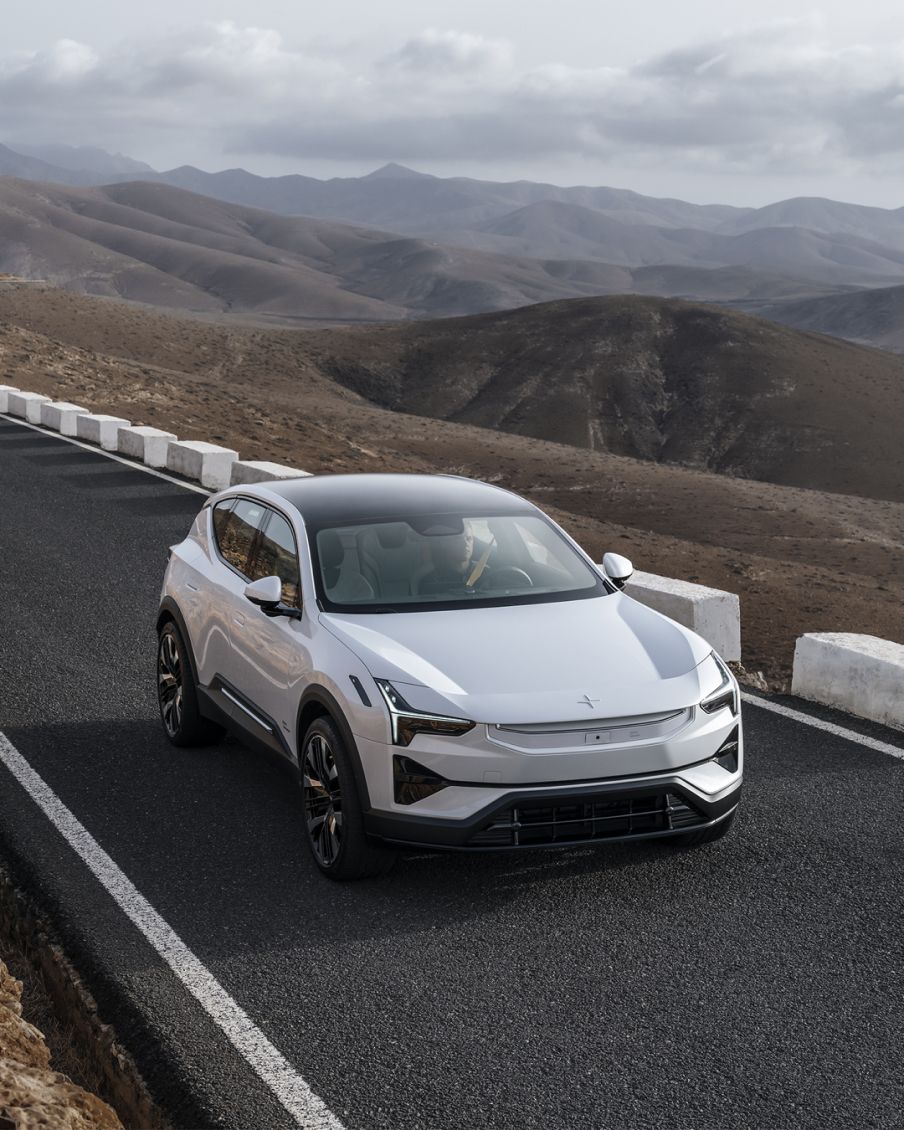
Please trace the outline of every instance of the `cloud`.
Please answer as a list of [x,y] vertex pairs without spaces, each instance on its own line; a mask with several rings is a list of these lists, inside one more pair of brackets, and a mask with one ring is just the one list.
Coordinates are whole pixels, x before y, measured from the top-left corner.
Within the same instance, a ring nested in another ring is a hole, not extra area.
[[488,72],[511,69],[514,62],[512,45],[507,41],[447,30],[428,29],[411,38],[397,51],[382,60],[383,68],[411,71],[419,75],[452,72],[458,75],[469,72]]
[[336,47],[328,53],[287,41],[276,31],[225,22],[166,37],[126,43],[101,54],[86,44],[64,39],[39,51],[0,56],[0,137],[9,140],[74,140],[142,149],[142,138],[190,140],[204,151],[350,160],[507,160],[559,157],[621,159],[639,165],[756,172],[879,170],[896,167],[904,156],[904,43],[830,47],[822,39],[818,20],[786,22],[683,47],[629,67],[576,68],[556,61],[533,67],[519,66],[511,44],[461,31],[429,29],[411,37],[394,51],[368,61]]

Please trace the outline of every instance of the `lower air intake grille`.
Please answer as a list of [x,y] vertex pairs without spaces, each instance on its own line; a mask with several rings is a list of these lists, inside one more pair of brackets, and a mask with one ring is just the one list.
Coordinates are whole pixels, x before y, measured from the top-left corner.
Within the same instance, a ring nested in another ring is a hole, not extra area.
[[591,796],[552,802],[548,799],[532,801],[497,812],[489,825],[474,834],[468,845],[475,847],[513,847],[534,844],[549,844],[623,838],[697,827],[706,823],[706,819],[676,794],[660,793],[640,797],[615,799],[604,796]]

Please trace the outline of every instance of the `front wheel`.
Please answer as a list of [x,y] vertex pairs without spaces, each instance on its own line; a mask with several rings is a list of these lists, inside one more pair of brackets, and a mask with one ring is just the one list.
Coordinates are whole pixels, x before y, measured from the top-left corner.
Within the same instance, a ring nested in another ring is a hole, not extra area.
[[396,856],[394,852],[371,841],[364,832],[363,815],[350,755],[334,723],[328,717],[319,717],[310,725],[303,740],[300,768],[304,823],[308,845],[317,865],[324,874],[335,880],[357,879],[381,874],[390,868]]

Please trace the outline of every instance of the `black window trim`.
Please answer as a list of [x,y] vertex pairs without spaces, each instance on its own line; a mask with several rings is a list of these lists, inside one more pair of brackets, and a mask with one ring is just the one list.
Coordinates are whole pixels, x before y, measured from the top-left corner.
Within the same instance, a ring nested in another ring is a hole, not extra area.
[[248,501],[261,506],[265,512],[262,524],[256,528],[244,562],[247,567],[257,549],[260,537],[269,523],[271,513],[279,514],[287,523],[293,538],[299,569],[299,609],[303,610],[304,601],[301,597],[301,565],[298,538],[291,518],[283,509],[259,497],[248,494],[235,494],[227,497],[212,505],[208,502],[204,504],[210,513],[210,535],[218,561],[247,583],[251,582],[250,576],[240,571],[225,558],[220,549],[213,518],[214,512],[222,506],[229,505],[229,513],[239,501]]

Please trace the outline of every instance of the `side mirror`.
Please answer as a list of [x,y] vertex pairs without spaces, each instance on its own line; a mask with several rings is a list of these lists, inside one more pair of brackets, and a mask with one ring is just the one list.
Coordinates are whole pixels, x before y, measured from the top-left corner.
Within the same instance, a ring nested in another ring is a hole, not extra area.
[[634,571],[631,561],[625,557],[614,553],[605,553],[603,560],[603,572],[618,589],[622,589],[631,577]]
[[261,608],[265,615],[272,617],[281,616],[297,619],[301,619],[301,612],[296,609],[282,603],[282,583],[279,577],[274,575],[261,578],[248,584],[244,590],[245,597],[251,602]]
[[261,578],[245,586],[244,595],[251,602],[263,608],[276,606],[280,603],[282,594],[282,585],[280,579],[275,575]]

